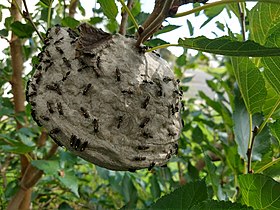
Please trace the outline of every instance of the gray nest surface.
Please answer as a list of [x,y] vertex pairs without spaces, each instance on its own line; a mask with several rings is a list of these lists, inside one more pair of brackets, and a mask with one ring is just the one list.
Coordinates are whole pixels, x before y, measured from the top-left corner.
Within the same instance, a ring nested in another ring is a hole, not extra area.
[[35,121],[46,128],[53,139],[58,145],[63,146],[75,154],[99,166],[114,170],[128,170],[132,171],[143,168],[151,168],[156,165],[165,165],[172,155],[177,153],[178,147],[177,141],[181,127],[181,121],[179,113],[181,93],[173,73],[168,64],[154,53],[144,53],[135,48],[135,40],[119,35],[111,35],[83,23],[78,29],[78,33],[68,28],[57,26],[49,29],[43,50],[38,56],[40,62],[27,86],[27,98],[32,107],[32,115]]

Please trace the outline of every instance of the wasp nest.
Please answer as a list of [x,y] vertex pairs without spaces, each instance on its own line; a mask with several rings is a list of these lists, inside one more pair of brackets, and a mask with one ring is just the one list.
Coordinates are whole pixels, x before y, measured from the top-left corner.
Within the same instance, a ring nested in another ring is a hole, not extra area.
[[120,35],[111,35],[83,23],[78,29],[79,33],[67,28],[57,26],[50,29],[42,52],[38,55],[40,62],[27,88],[27,98],[32,107],[32,115],[35,121],[46,128],[53,139],[58,145],[63,146],[75,154],[99,166],[114,170],[128,170],[132,171],[143,168],[151,168],[156,165],[165,165],[170,157],[178,151],[177,141],[181,126],[181,122],[179,114],[181,93],[178,88],[178,83],[174,78],[173,72],[163,60],[153,53],[143,53],[134,47],[136,41],[131,38],[126,38]]

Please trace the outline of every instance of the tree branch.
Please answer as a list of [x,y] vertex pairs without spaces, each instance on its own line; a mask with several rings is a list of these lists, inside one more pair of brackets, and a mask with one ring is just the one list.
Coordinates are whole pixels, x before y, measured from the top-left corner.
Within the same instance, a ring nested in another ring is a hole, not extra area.
[[[128,14],[124,9],[121,14],[122,16],[122,18],[119,31],[120,34],[125,35],[126,33],[126,27],[128,18]],[[127,7],[130,11],[133,5],[134,1],[135,0],[128,0],[127,5]]]
[[252,139],[250,143],[246,154],[247,156],[248,163],[247,164],[247,172],[249,173],[253,173],[251,166],[252,158],[253,147],[255,138],[257,135],[259,130],[258,126],[255,126],[254,130],[252,132]]
[[76,9],[79,2],[79,0],[71,0],[69,7],[69,16],[73,18],[74,18],[75,12],[76,14]]
[[[39,181],[43,174],[43,171],[40,170],[34,167],[30,164],[29,164],[27,169],[24,174],[20,183],[20,188],[18,192],[17,192],[9,203],[7,210],[21,210],[23,209],[21,204],[25,201],[25,199],[24,195],[27,193],[31,193],[32,191],[32,187]],[[58,147],[56,144],[53,144],[53,145],[48,153],[44,159],[48,159],[53,156],[56,152]],[[29,206],[28,204],[28,208],[29,210]]]

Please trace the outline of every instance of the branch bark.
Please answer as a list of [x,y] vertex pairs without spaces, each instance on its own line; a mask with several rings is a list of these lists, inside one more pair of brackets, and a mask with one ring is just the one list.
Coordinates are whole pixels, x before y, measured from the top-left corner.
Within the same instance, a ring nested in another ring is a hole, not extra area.
[[[24,87],[22,78],[23,68],[23,59],[22,44],[20,39],[13,33],[12,34],[10,45],[11,59],[11,63],[13,71],[12,77],[10,82],[12,86],[12,91],[14,99],[14,105],[15,115],[25,112],[25,106],[24,104],[25,100]],[[21,194],[22,200],[19,206],[20,209],[25,210],[29,209],[31,198],[31,189]],[[22,17],[14,2],[11,2],[11,15],[15,21],[21,21]],[[21,177],[25,173],[29,163],[28,159],[22,154],[20,158],[21,162]],[[21,10],[22,4],[22,0],[15,0]],[[17,129],[23,128],[21,127],[25,126],[18,121],[17,120]]]
[[[128,15],[126,11],[123,11],[121,15],[122,15],[122,18],[119,31],[120,34],[125,35],[126,33],[126,28],[128,17]],[[131,9],[133,5],[134,1],[135,0],[128,0],[127,5],[128,9]]]
[[79,2],[79,0],[71,0],[69,7],[69,16],[73,18],[74,18],[75,12],[76,14],[76,9]]

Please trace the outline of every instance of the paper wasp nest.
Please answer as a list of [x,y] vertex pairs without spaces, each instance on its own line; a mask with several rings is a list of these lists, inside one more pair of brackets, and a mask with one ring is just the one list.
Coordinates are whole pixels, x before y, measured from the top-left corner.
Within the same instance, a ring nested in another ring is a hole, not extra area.
[[181,120],[179,114],[181,93],[178,88],[178,83],[174,78],[173,72],[163,60],[153,53],[143,53],[134,47],[136,41],[130,38],[126,38],[120,35],[111,35],[83,23],[79,28],[79,34],[70,29],[57,26],[50,29],[42,52],[38,55],[40,62],[27,87],[27,98],[32,107],[32,115],[35,121],[46,128],[51,136],[58,145],[63,146],[75,154],[99,166],[114,170],[128,170],[132,171],[143,168],[151,168],[156,165],[163,166],[178,149],[177,141],[181,126]]

